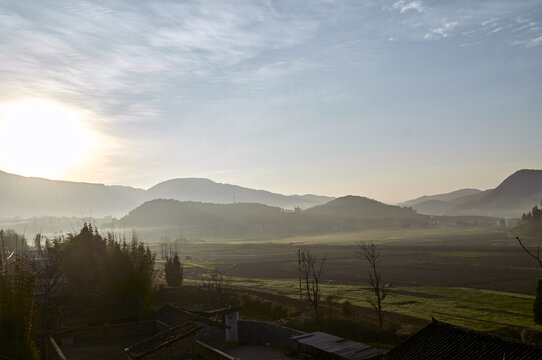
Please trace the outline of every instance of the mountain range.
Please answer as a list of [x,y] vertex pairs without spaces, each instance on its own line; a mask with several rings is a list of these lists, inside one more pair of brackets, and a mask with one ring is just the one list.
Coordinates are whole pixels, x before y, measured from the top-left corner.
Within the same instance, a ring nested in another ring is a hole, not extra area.
[[525,169],[517,171],[508,177],[495,188],[483,191],[475,189],[464,189],[444,194],[425,196],[398,204],[399,206],[410,207],[423,214],[434,215],[473,215],[503,217],[519,217],[524,213],[531,210],[535,206],[540,204],[542,199],[542,170],[531,170]]
[[51,180],[41,178],[25,177],[0,171],[0,218],[47,216],[76,216],[85,218],[108,216],[121,217],[145,202],[157,199],[172,199],[187,202],[198,202],[218,204],[255,203],[283,209],[308,209],[307,214],[319,216],[322,222],[330,214],[325,212],[334,211],[333,216],[354,216],[366,218],[388,218],[401,219],[404,213],[408,219],[411,215],[400,207],[412,208],[420,214],[446,216],[470,215],[504,217],[518,217],[542,201],[542,170],[519,170],[511,175],[495,188],[483,191],[476,189],[463,189],[448,193],[421,197],[398,204],[399,207],[381,204],[377,206],[369,199],[361,197],[347,197],[336,199],[327,196],[307,195],[284,195],[263,190],[256,190],[234,185],[217,183],[207,179],[191,178],[173,179],[162,182],[146,190],[125,186]]
[[152,187],[147,190],[124,186],[52,180],[32,177],[25,177],[0,171],[0,218],[44,216],[77,216],[82,217],[123,216],[136,207],[147,201],[160,198],[177,200],[216,203],[250,202],[290,209],[297,207],[306,208],[331,201],[332,197],[312,195],[295,195],[289,196],[262,190],[256,190],[233,185],[217,183],[207,179],[187,178],[164,181]]

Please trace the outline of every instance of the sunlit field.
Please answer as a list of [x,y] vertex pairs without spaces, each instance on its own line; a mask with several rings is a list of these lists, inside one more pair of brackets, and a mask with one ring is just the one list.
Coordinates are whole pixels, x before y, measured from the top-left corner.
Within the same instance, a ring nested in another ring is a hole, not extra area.
[[266,242],[236,242],[218,243],[214,242],[184,243],[178,250],[184,260],[186,284],[197,284],[200,273],[216,268],[224,269],[232,278],[233,288],[276,294],[292,299],[299,298],[295,251],[302,244],[310,244],[317,253],[328,256],[322,282],[323,295],[337,295],[340,303],[346,300],[357,306],[369,308],[369,293],[366,287],[367,270],[364,265],[356,256],[356,244],[360,241],[373,241],[381,245],[382,255],[382,271],[385,281],[392,285],[392,294],[385,302],[385,311],[428,320],[432,317],[458,325],[480,330],[498,330],[507,327],[537,327],[532,320],[535,281],[542,275],[505,229],[466,229],[444,228],[424,230],[374,230],[350,233],[287,238]]

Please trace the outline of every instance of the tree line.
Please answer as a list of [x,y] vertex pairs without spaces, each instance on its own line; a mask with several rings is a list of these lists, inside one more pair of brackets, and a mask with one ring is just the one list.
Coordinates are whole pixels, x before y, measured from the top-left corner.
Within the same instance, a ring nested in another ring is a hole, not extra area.
[[[56,302],[52,301],[53,297],[69,299],[71,304],[85,304],[90,302],[117,301],[139,299],[147,308],[152,305],[156,291],[155,255],[138,238],[134,232],[130,240],[120,239],[110,232],[103,236],[89,224],[85,224],[79,232],[55,238],[52,240],[44,239],[39,233],[34,240],[36,248],[33,253],[20,251],[16,253],[6,246],[5,235],[13,237],[10,231],[1,231],[3,242],[0,257],[0,354],[19,359],[38,359],[38,349],[33,339],[33,326],[38,325],[42,332],[52,330],[56,323],[49,318],[55,311]],[[40,323],[34,324],[36,318]]]

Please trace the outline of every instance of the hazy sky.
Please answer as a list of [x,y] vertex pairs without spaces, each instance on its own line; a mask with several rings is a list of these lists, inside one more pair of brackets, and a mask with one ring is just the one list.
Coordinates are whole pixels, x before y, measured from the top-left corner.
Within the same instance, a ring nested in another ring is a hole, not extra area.
[[[167,1],[0,1],[0,104],[41,101],[54,103],[78,114],[85,130],[93,134],[89,151],[55,173],[39,172],[35,165],[17,168],[9,161],[5,145],[0,155],[0,169],[30,175],[147,187],[173,177],[205,177],[218,181],[283,193],[358,194],[390,202],[466,187],[492,188],[518,168],[542,168],[542,1],[521,0],[457,1]],[[34,154],[61,140],[30,127],[30,139],[3,127],[0,139],[13,138]],[[35,118],[53,127],[61,125],[35,111]],[[64,137],[74,135],[53,129]]]

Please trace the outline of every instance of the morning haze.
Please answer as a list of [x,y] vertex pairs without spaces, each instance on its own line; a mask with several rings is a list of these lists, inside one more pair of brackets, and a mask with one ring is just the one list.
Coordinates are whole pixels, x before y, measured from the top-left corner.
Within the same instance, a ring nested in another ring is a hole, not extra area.
[[426,0],[302,1],[212,1],[12,2],[0,0],[0,339],[0,359],[426,359],[542,359],[542,257],[537,249],[542,239],[542,179],[540,145],[542,130],[542,6],[539,1],[430,1]]

